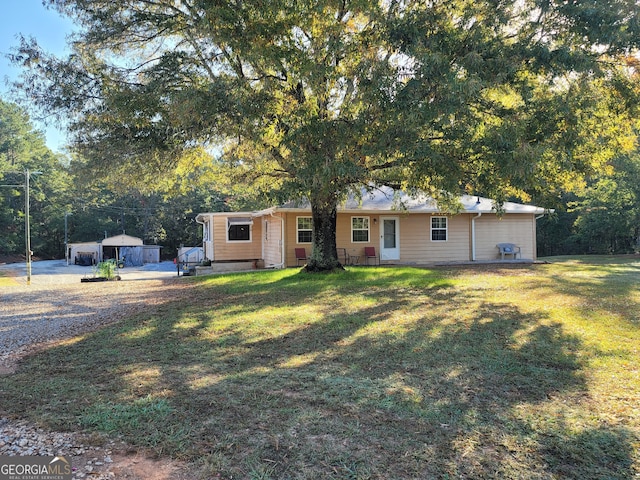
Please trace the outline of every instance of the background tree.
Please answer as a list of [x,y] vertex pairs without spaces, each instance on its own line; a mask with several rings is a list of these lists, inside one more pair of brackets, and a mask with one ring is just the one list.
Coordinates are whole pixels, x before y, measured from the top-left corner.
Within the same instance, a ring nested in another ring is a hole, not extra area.
[[[25,110],[14,104],[0,100],[0,184],[24,186],[24,169],[43,172],[32,177],[30,185],[31,245],[37,258],[64,258],[64,216],[69,212],[67,230],[69,242],[94,241],[124,232],[144,239],[146,243],[162,245],[164,258],[173,258],[179,245],[197,245],[200,241],[200,228],[195,222],[195,215],[201,211],[220,211],[226,208],[225,199],[213,188],[204,172],[190,166],[188,172],[175,171],[173,176],[150,185],[142,183],[139,189],[129,181],[129,176],[114,172],[96,177],[84,167],[84,161],[76,157],[69,158],[55,154],[46,147],[43,134],[34,129]],[[9,188],[1,187],[0,192],[0,255],[25,255],[24,225],[25,198],[23,187]]]
[[[34,128],[26,111],[14,104],[0,100],[0,184],[9,185],[25,185],[25,170],[43,172],[33,177],[30,183],[30,201],[32,249],[38,256],[47,257],[62,249],[63,237],[63,218],[66,207],[64,193],[70,189],[69,179],[66,175],[63,164],[64,158],[55,154],[46,146],[43,134]],[[24,188],[10,188],[2,187],[0,191],[0,254],[25,254],[25,195]]]
[[640,156],[635,152],[629,155],[620,156],[614,160],[612,170],[593,179],[579,193],[566,196],[558,214],[548,219],[541,220],[538,226],[539,255],[578,254],[614,254],[640,252]]
[[[606,83],[591,81],[589,90],[580,94],[597,106],[586,115],[582,115],[584,126],[582,130],[586,136],[594,130],[604,135],[604,140],[599,136],[583,140],[582,144],[587,146],[596,141],[608,147],[604,149],[591,149],[593,158],[599,158],[605,167],[586,177],[584,182],[579,182],[561,193],[554,204],[557,210],[557,215],[541,220],[538,225],[538,237],[539,255],[603,253],[627,253],[640,250],[640,157],[638,147],[639,113],[637,100],[640,96],[640,77],[638,73],[639,60],[636,56],[624,57],[625,75],[614,76],[614,82],[621,81],[615,89],[607,88]],[[546,192],[547,201],[553,201]]]
[[70,117],[75,147],[92,168],[125,172],[150,184],[158,175],[220,151],[218,161],[225,178],[268,193],[273,201],[307,196],[311,204],[314,228],[310,271],[338,267],[335,243],[336,208],[350,190],[381,184],[424,190],[443,201],[462,192],[486,194],[501,201],[512,196],[527,200],[530,193],[559,192],[605,165],[612,154],[611,135],[594,122],[589,136],[581,129],[597,110],[593,98],[580,96],[595,78],[604,78],[603,87],[624,94],[628,79],[619,60],[639,45],[638,3],[634,0],[582,1],[538,0],[474,0],[396,1],[328,0],[313,2],[278,0],[274,2],[186,0],[134,0],[123,2],[100,0],[47,0],[49,4],[77,21],[82,28],[73,41],[74,52],[66,60],[49,57],[33,42],[25,40],[14,59],[28,68],[21,86],[39,106]]

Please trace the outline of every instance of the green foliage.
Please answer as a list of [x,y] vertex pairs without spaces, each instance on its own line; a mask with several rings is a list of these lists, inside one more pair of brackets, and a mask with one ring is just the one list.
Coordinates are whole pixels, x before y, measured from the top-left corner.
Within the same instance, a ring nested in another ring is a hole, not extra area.
[[640,250],[640,154],[635,153],[619,157],[612,163],[613,168],[610,173],[595,177],[578,196],[573,196],[565,200],[565,210],[552,219],[542,221],[539,225],[538,236],[541,255],[574,254],[632,253]]
[[96,275],[101,278],[105,278],[110,281],[116,277],[117,267],[116,261],[114,259],[110,259],[99,263],[95,267]]
[[25,171],[41,172],[30,177],[30,199],[32,250],[39,256],[50,256],[61,250],[62,234],[62,223],[51,219],[62,219],[66,206],[66,194],[70,187],[69,177],[65,173],[63,166],[63,157],[56,155],[46,147],[43,134],[34,129],[26,112],[14,104],[0,100],[0,185],[15,185],[19,187],[0,187],[0,254],[24,253]]
[[0,185],[17,185],[0,188],[0,254],[24,254],[25,170],[42,172],[30,178],[31,244],[37,258],[61,258],[64,254],[65,213],[67,217],[67,233],[69,242],[93,241],[123,232],[143,238],[147,243],[162,244],[167,257],[173,257],[180,244],[195,245],[200,242],[200,228],[195,222],[195,215],[202,211],[219,211],[225,208],[223,198],[215,191],[205,174],[200,176],[192,171],[178,172],[172,177],[152,185],[131,185],[125,172],[121,178],[113,173],[105,177],[92,175],[84,167],[84,162],[77,157],[68,158],[51,152],[45,145],[43,134],[34,130],[26,111],[13,104],[0,100]]
[[[452,193],[481,193],[501,201],[511,197],[549,199],[581,183],[585,174],[597,173],[626,143],[617,140],[624,135],[626,109],[638,99],[628,73],[640,36],[639,5],[632,0],[566,2],[449,0],[394,2],[334,1],[223,4],[197,1],[192,4],[162,0],[118,2],[107,0],[49,0],[49,4],[84,26],[73,42],[73,53],[66,59],[51,58],[32,41],[24,40],[13,58],[26,69],[19,86],[48,112],[71,118],[75,149],[91,169],[131,185],[150,187],[184,169],[209,175],[212,162],[229,190],[272,201],[308,197],[314,212],[314,249],[309,267],[323,269],[336,265],[335,207],[350,189],[379,184],[422,189],[437,197]],[[606,102],[625,107],[611,117],[612,108],[601,109]]]

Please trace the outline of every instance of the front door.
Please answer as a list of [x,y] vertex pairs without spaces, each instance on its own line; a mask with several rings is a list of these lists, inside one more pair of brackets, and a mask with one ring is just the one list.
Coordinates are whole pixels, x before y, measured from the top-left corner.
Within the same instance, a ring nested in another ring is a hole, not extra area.
[[399,231],[399,217],[383,217],[380,217],[382,228],[381,234],[380,257],[381,260],[400,260]]

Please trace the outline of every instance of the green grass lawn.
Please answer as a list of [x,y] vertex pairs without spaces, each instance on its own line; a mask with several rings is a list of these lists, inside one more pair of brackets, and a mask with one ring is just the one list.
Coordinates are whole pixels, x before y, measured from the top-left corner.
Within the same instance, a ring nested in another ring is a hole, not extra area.
[[445,478],[546,479],[636,479],[640,474],[640,261],[638,257],[554,258],[546,265],[452,267],[435,269],[356,267],[340,274],[308,275],[293,269],[191,279],[190,296],[38,354],[25,361],[17,374],[0,378],[0,409],[56,429],[83,429],[121,436],[128,442],[168,456],[194,462],[204,478],[265,479],[441,479]]

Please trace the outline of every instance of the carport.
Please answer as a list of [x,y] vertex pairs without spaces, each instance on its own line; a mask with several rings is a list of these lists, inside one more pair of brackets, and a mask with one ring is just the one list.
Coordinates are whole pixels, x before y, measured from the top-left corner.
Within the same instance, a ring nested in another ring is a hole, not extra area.
[[142,239],[124,234],[106,238],[101,242],[102,250],[102,257],[104,260],[113,259],[124,261],[125,266],[142,266],[144,263],[144,247]]

